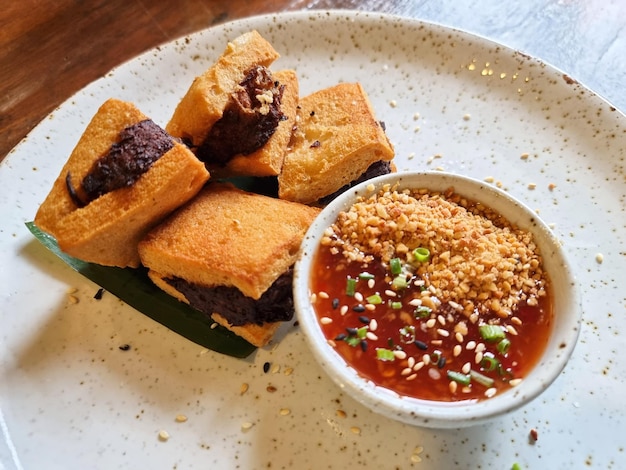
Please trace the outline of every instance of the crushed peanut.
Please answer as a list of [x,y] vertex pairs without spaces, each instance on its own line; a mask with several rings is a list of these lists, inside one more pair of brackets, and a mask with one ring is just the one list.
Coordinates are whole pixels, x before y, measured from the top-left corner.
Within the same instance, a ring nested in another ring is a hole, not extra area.
[[454,193],[452,189],[441,193],[431,193],[426,190],[396,190],[387,185],[380,192],[359,199],[349,210],[341,213],[320,243],[342,251],[345,257],[353,261],[366,263],[378,258],[387,263],[401,251],[405,252],[406,260],[410,262],[411,250],[420,247],[428,248],[432,256],[430,262],[416,267],[416,275],[428,281],[421,300],[424,305],[432,307],[451,302],[453,306],[460,308],[471,321],[476,321],[475,316],[491,311],[503,318],[509,317],[520,302],[536,303],[537,298],[546,295],[546,281],[542,268],[542,260],[530,233],[512,226],[501,216],[483,205],[473,203]]

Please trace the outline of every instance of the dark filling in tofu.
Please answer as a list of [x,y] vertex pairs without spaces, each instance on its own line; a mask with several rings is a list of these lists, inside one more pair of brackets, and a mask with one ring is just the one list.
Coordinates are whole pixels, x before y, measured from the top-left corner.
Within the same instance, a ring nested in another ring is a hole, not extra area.
[[129,126],[120,132],[118,141],[111,146],[108,152],[98,159],[84,178],[78,191],[72,184],[70,171],[66,176],[66,184],[71,197],[80,208],[99,197],[114,190],[131,186],[162,156],[174,146],[174,142],[170,135],[151,120],[147,119]]
[[356,179],[346,185],[345,185],[335,192],[322,198],[317,201],[317,205],[324,206],[328,204],[339,195],[354,186],[362,182],[381,175],[389,174],[391,171],[391,163],[388,161],[383,161],[381,160],[370,165],[366,171]]
[[292,290],[293,271],[291,267],[287,272],[281,275],[258,300],[245,296],[238,288],[223,286],[206,287],[190,283],[183,279],[176,277],[163,279],[170,285],[183,294],[191,306],[209,316],[213,313],[218,313],[225,318],[231,325],[238,326],[249,324],[261,325],[267,322],[287,321],[292,319],[294,312]]
[[199,146],[196,152],[197,157],[205,163],[223,165],[237,155],[248,155],[265,145],[275,131],[280,121],[286,119],[281,109],[281,103],[284,87],[274,80],[269,70],[262,66],[255,66],[247,72],[245,78],[231,95],[229,102],[221,119],[214,124],[206,138]]

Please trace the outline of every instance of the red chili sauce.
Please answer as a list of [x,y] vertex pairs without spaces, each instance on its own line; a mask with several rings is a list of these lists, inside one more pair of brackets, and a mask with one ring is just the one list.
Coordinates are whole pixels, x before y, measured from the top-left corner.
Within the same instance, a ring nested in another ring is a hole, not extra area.
[[[411,284],[394,296],[387,295],[384,291],[392,291],[390,269],[380,263],[371,263],[365,268],[358,263],[350,263],[340,254],[332,254],[327,247],[321,247],[315,257],[311,287],[316,296],[314,306],[324,334],[337,351],[362,376],[381,386],[405,395],[421,399],[443,401],[480,400],[505,390],[520,382],[538,361],[546,345],[551,328],[552,310],[550,293],[540,299],[537,306],[522,305],[514,314],[515,322],[505,322],[514,327],[515,335],[506,330],[502,339],[485,340],[480,334],[478,323],[470,323],[464,315],[451,308],[440,308],[435,312],[413,307],[409,302],[412,298],[420,298],[422,287]],[[468,332],[460,338],[451,327],[463,320]],[[360,294],[346,294],[348,279],[356,280],[355,291]],[[368,297],[377,294],[382,298],[382,303],[366,306]],[[497,348],[503,338],[510,346]],[[373,287],[367,276],[374,279]]]

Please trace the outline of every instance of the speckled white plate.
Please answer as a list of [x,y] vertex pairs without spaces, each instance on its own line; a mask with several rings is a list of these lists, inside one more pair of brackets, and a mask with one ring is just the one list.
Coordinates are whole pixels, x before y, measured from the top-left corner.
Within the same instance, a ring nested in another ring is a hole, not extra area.
[[[599,98],[546,64],[485,40],[436,25],[367,13],[304,12],[248,19],[216,27],[151,51],[120,67],[71,98],[42,123],[0,164],[0,302],[0,460],[6,469],[129,468],[392,468],[509,468],[516,461],[525,468],[617,468],[626,458],[623,434],[626,424],[622,395],[626,368],[622,355],[626,302],[622,277],[626,269],[626,117]],[[293,67],[298,71],[303,94],[343,81],[361,81],[396,147],[398,169],[440,169],[481,179],[489,178],[536,210],[562,240],[583,289],[584,321],[578,346],[564,373],[540,399],[504,418],[473,429],[436,431],[413,428],[371,413],[337,388],[310,356],[298,329],[286,329],[273,345],[242,361],[205,351],[109,296],[94,301],[96,286],[69,269],[33,241],[23,223],[31,219],[97,106],[110,96],[132,101],[163,125],[194,76],[202,72],[222,51],[227,40],[255,27],[283,54],[274,67]],[[529,442],[530,428],[538,430],[538,441]],[[158,440],[161,430],[170,433],[169,441]]]

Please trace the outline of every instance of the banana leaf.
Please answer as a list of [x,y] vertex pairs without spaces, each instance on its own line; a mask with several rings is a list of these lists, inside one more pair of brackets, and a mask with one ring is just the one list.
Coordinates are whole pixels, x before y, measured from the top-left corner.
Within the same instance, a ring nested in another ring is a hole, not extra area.
[[182,336],[202,346],[220,353],[238,358],[246,358],[257,348],[223,327],[214,325],[209,317],[163,292],[150,281],[145,268],[120,268],[104,266],[79,260],[62,252],[54,238],[42,231],[31,221],[25,224],[38,241],[72,268],[98,285],[106,291],[114,295],[138,311]]

